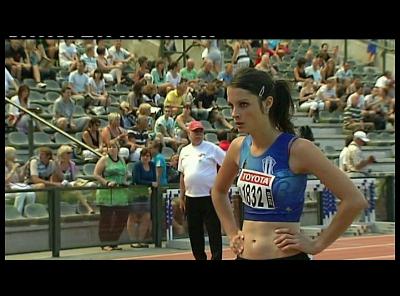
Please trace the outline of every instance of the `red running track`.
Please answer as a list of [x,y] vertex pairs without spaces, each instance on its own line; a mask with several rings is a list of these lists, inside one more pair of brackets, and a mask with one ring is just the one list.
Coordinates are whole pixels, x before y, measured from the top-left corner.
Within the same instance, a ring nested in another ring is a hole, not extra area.
[[[378,235],[374,236],[348,237],[339,239],[328,248],[313,258],[315,260],[395,260],[394,235]],[[191,252],[188,251],[170,254],[164,254],[130,257],[120,258],[117,260],[194,260]],[[225,248],[223,251],[223,260],[231,260],[235,259],[235,256],[229,248]],[[210,252],[208,251],[208,258],[210,258]]]

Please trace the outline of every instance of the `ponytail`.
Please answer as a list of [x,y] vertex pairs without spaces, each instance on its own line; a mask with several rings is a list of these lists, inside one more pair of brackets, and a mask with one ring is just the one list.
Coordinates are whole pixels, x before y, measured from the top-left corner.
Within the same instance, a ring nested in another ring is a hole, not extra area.
[[277,127],[280,131],[295,134],[294,127],[293,123],[291,121],[294,111],[294,104],[290,92],[288,85],[285,80],[278,80],[274,82],[274,87],[272,91],[274,99],[273,104],[269,112],[269,117],[273,125]]

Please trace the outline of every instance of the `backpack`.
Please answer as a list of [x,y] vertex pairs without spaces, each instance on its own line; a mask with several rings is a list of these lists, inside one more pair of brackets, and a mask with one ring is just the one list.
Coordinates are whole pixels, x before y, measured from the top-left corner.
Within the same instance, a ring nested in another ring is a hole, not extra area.
[[304,125],[306,126],[301,126],[299,129],[299,137],[306,139],[313,142],[314,141],[314,137],[313,133],[311,129],[308,125]]

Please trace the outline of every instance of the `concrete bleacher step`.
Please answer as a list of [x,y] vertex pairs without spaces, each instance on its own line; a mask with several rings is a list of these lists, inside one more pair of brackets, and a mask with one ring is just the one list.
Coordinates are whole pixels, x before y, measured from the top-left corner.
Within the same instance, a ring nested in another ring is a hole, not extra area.
[[372,231],[376,233],[390,234],[394,234],[395,232],[395,222],[375,222],[372,226]]

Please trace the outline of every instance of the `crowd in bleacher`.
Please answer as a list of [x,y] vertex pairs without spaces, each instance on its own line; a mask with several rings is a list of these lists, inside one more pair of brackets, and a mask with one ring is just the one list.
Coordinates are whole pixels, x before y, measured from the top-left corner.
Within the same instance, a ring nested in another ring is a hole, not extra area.
[[[252,67],[269,73],[277,79],[285,79],[291,86],[297,112],[306,112],[317,124],[327,113],[342,119],[344,132],[386,130],[389,122],[394,128],[395,110],[394,80],[390,71],[382,73],[375,67],[365,67],[348,60],[343,62],[337,46],[331,52],[327,44],[309,45],[298,40],[240,40],[226,44],[222,50],[216,40],[196,41],[197,45],[204,47],[201,65],[196,65],[195,58],[189,58],[184,66],[166,56],[151,60],[145,56],[139,56],[122,47],[122,40],[67,39],[63,40],[44,39],[30,40],[9,39],[5,45],[5,95],[18,105],[33,111],[44,119],[73,136],[101,154],[105,154],[117,142],[120,159],[132,166],[127,166],[127,183],[135,182],[133,164],[141,162],[149,153],[156,158],[154,162],[157,169],[156,181],[176,182],[176,160],[182,147],[188,144],[187,128],[192,120],[202,121],[206,132],[205,139],[219,145],[225,150],[229,147],[229,142],[238,134],[226,98],[226,88],[237,70],[244,67]],[[36,158],[30,164],[30,176],[22,175],[29,170],[19,170],[17,162],[26,163],[27,158],[18,159],[18,150],[28,150],[29,116],[11,104],[6,104],[6,144],[16,149],[6,148],[6,186],[11,183],[42,184],[40,186],[64,186],[80,179],[79,185],[94,186],[81,180],[94,176],[94,163],[100,159],[95,153],[72,142],[42,123],[34,121],[34,143]],[[90,213],[94,212],[86,197],[69,193],[79,200]],[[23,215],[21,200],[15,199],[15,205]],[[28,195],[25,201],[34,203],[34,197]],[[57,153],[50,148],[58,148]]]

